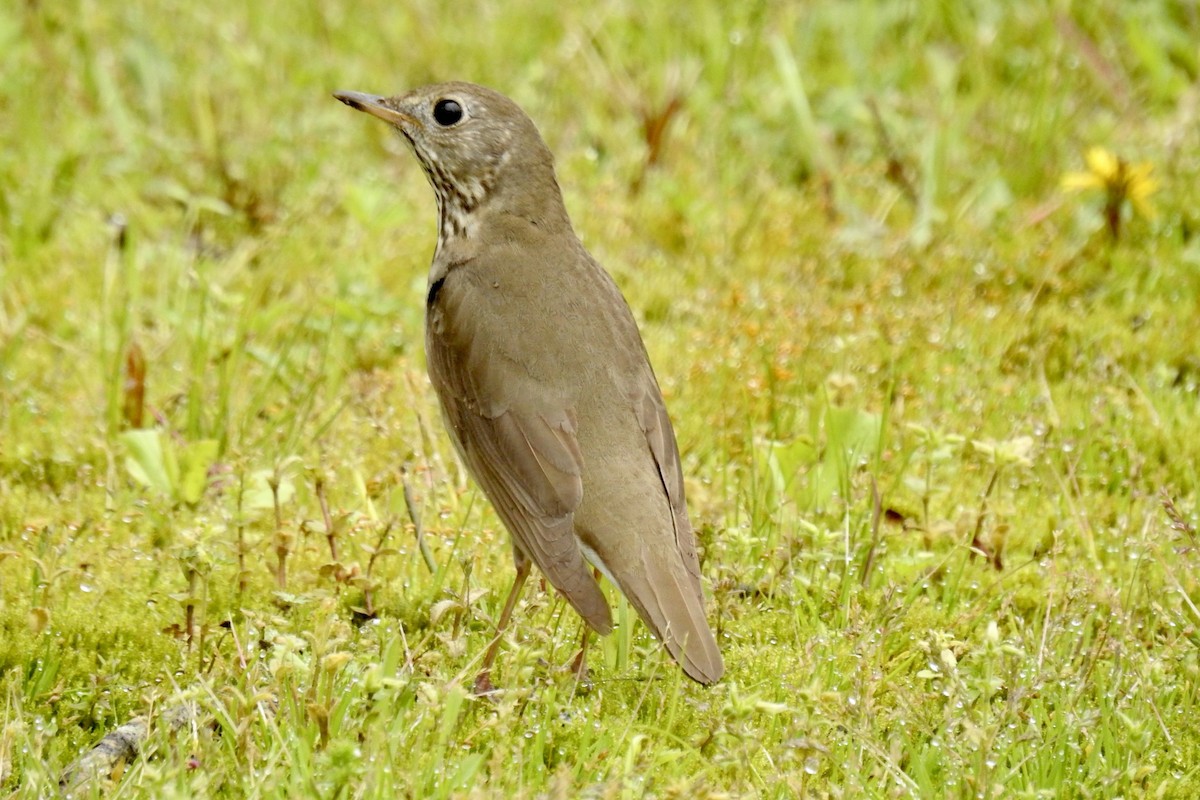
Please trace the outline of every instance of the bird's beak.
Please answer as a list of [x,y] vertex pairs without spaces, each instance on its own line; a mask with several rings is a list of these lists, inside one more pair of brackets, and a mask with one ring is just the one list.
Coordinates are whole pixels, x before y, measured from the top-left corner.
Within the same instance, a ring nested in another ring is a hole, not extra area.
[[419,126],[419,122],[411,116],[387,105],[387,98],[353,91],[335,91],[334,97],[351,107],[369,114],[398,127],[406,127]]

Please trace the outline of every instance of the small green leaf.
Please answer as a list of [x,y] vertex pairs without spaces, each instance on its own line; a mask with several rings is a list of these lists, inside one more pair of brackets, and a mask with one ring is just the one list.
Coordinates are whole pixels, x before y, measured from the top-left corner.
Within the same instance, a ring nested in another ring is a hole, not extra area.
[[852,464],[865,454],[875,454],[879,445],[882,426],[881,415],[852,408],[829,406],[826,411],[825,423],[828,446],[828,450],[843,454],[847,461]]
[[[263,469],[252,473],[247,477],[243,499],[243,509],[257,511],[274,510],[275,496],[271,487],[271,482],[274,478],[276,471],[269,469]],[[280,477],[278,488],[278,497],[280,505],[285,505],[295,496],[295,487],[290,477],[285,474]]]
[[181,467],[182,477],[178,488],[179,498],[189,505],[194,505],[199,502],[208,484],[208,472],[217,459],[219,444],[216,440],[206,439],[186,444],[181,454]]
[[817,459],[817,450],[810,438],[801,436],[788,441],[768,441],[764,443],[766,467],[770,474],[774,491],[777,497],[788,494],[797,475]]
[[156,489],[167,495],[173,495],[173,485],[159,431],[150,429],[129,430],[121,434],[121,439],[129,451],[125,464],[132,478],[142,485]]

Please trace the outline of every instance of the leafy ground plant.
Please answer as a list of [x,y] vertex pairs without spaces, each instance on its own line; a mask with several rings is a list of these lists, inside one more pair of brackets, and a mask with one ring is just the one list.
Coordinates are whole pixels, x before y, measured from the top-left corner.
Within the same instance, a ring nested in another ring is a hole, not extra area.
[[[811,2],[799,4],[487,3],[131,3],[11,3],[0,7],[0,597],[0,794],[165,797],[1195,797],[1200,786],[1199,515],[1200,339],[1200,18],[1190,3]],[[475,80],[514,96],[546,133],[577,228],[632,301],[675,422],[728,676],[708,690],[686,681],[614,593],[615,633],[591,645],[591,682],[578,686],[567,670],[580,638],[578,618],[544,587],[527,591],[492,678],[503,690],[492,703],[469,694],[512,573],[505,532],[448,447],[423,369],[422,300],[433,240],[433,197],[401,141],[348,115],[331,90],[391,92],[445,78]],[[79,759],[119,730],[136,744],[88,772]]]

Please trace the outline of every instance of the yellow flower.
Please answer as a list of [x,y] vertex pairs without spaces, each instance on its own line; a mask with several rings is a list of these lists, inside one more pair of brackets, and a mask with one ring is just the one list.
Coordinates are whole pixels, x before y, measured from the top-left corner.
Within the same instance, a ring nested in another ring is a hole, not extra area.
[[1145,218],[1151,220],[1157,218],[1157,211],[1148,199],[1158,188],[1158,182],[1151,177],[1152,165],[1144,162],[1138,164],[1125,166],[1126,194],[1135,211]]
[[1069,191],[1102,190],[1106,193],[1105,216],[1114,239],[1119,235],[1122,206],[1128,201],[1135,214],[1150,220],[1156,219],[1157,213],[1149,198],[1158,188],[1158,182],[1151,176],[1153,165],[1147,162],[1130,164],[1101,146],[1093,146],[1086,153],[1087,172],[1070,172],[1062,178],[1061,187]]

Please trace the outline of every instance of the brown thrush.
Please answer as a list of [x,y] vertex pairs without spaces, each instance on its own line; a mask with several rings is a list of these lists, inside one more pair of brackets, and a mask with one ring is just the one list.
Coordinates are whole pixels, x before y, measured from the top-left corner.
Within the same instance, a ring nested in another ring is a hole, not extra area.
[[618,586],[689,677],[708,685],[718,680],[725,671],[718,646],[706,620],[695,536],[686,511],[682,471],[672,425],[632,313],[612,278],[586,251],[571,226],[555,176],[552,155],[529,117],[511,100],[485,87],[459,82],[428,86],[391,98],[337,91],[338,100],[390,123],[404,136],[426,173],[437,198],[439,233],[428,282],[426,340],[428,368],[449,433],[461,457],[511,533],[517,574],[475,685],[480,694],[491,690],[490,667],[532,561],[596,632],[606,635],[613,627],[609,605],[587,566],[589,562]]

